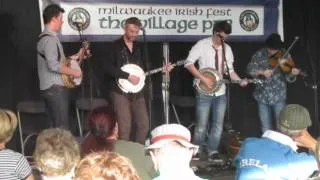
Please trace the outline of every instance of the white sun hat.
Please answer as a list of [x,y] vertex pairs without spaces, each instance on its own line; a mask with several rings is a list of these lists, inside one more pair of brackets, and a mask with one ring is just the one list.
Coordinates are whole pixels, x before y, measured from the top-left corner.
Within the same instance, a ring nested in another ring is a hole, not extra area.
[[153,149],[160,148],[167,144],[168,142],[175,141],[179,142],[182,145],[188,148],[190,148],[194,149],[194,153],[196,153],[199,147],[200,146],[195,145],[191,143],[191,134],[189,130],[185,127],[183,125],[177,124],[164,124],[157,127],[153,130],[151,131],[150,138],[146,140],[146,145],[145,149],[150,150],[148,149]]

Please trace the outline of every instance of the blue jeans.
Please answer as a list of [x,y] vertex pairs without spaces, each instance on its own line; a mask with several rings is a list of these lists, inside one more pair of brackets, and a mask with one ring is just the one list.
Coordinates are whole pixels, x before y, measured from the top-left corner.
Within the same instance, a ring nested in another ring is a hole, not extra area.
[[285,101],[281,101],[273,105],[263,104],[265,103],[258,102],[258,108],[259,116],[261,124],[261,130],[263,134],[266,130],[269,130],[274,129],[273,126],[273,119],[275,119],[276,127],[274,128],[278,129],[279,123],[279,119],[281,110],[285,107],[286,104]]
[[56,127],[63,128],[68,130],[69,128],[69,104],[70,100],[69,89],[65,87],[56,85],[54,85],[49,88],[41,91],[41,96],[44,100],[49,118],[51,121],[49,126],[52,127]]
[[[227,99],[226,95],[216,96],[208,96],[198,93],[197,92],[196,99],[196,115],[197,121],[195,129],[193,142],[200,146],[200,150],[201,152],[206,144],[206,151],[210,154],[218,151],[221,136],[223,129],[223,125],[226,108]],[[205,141],[208,128],[210,131],[208,135],[207,144]],[[210,113],[211,111],[211,123],[208,122]],[[211,126],[209,129],[208,125],[209,123]]]

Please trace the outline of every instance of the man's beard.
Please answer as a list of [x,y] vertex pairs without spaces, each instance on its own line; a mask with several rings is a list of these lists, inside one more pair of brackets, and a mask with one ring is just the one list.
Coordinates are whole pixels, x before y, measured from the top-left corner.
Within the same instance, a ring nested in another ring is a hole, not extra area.
[[127,38],[131,41],[136,41],[137,39],[137,37],[129,37]]

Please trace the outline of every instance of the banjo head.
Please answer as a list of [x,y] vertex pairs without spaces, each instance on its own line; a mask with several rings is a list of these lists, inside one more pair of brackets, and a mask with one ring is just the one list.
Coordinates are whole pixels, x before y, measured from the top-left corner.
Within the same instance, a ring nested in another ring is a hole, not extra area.
[[[73,69],[80,70],[81,71],[80,65],[75,60],[71,60],[70,63],[70,67]],[[78,78],[73,78],[73,81],[76,86],[80,85],[82,81],[82,76]]]
[[135,85],[131,83],[128,79],[121,79],[121,77],[118,81],[118,85],[121,90],[127,93],[136,93],[138,92],[144,87],[145,83],[145,74],[144,72],[138,65],[134,64],[127,64],[123,66],[122,65],[121,70],[122,70],[132,75],[138,76],[140,79],[139,83]]
[[198,71],[206,77],[212,80],[213,82],[213,86],[212,88],[208,88],[202,81],[198,80],[198,82],[196,82],[196,89],[201,93],[207,95],[211,95],[219,89],[221,85],[220,81],[222,78],[220,74],[217,70],[210,68],[204,68]]
[[[64,74],[61,75],[61,76],[65,86],[68,88],[73,88],[81,84],[82,81],[82,77],[76,78],[74,78],[68,75]],[[81,68],[79,64],[76,60],[72,60],[72,59],[67,58],[62,60],[64,64],[72,69],[80,70],[81,72]]]

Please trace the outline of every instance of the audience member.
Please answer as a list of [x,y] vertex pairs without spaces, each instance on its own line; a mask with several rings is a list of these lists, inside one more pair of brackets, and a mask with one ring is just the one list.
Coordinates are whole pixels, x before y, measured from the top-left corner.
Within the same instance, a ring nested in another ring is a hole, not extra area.
[[25,157],[21,154],[19,153],[6,148],[6,144],[10,141],[14,133],[17,126],[17,119],[15,114],[11,111],[3,109],[0,109],[0,180],[22,179],[29,180],[33,180],[34,178],[32,174],[32,170],[28,162]]
[[75,180],[140,180],[139,176],[131,163],[128,159],[122,156],[117,153],[105,151],[98,152],[94,152],[89,154],[82,159],[77,167],[75,171]]
[[191,138],[191,134],[189,130],[183,126],[178,124],[165,124],[155,128],[155,129],[151,131],[151,136],[146,143],[146,149],[150,154],[152,158],[154,165],[155,169],[159,171],[159,176],[153,179],[156,180],[168,180],[175,179],[194,180],[198,180],[202,179],[195,175],[193,171],[190,167],[190,162],[193,155],[195,155],[199,147],[190,143]]
[[300,145],[310,149],[310,150],[315,151],[315,145],[310,145],[309,133],[307,132],[307,128],[312,124],[308,110],[301,105],[293,104],[289,104],[280,112],[279,127],[279,132],[269,130],[265,131],[261,138],[248,138],[243,142],[240,150],[235,159],[236,167],[236,179],[242,180],[259,179],[266,179],[270,180],[279,179],[307,179],[313,172],[317,170],[317,162],[313,155],[304,152],[298,153],[298,145]]
[[74,174],[74,169],[77,164],[80,160],[80,149],[79,145],[76,140],[69,131],[63,129],[57,128],[47,129],[42,131],[37,138],[36,145],[34,153],[34,158],[36,167],[38,168],[41,174],[43,180],[71,180]]
[[118,133],[117,122],[115,112],[111,108],[107,107],[101,107],[93,110],[89,115],[88,119],[88,123],[90,130],[90,134],[87,136],[82,145],[82,155],[85,155],[91,152],[103,150],[112,151],[116,152],[125,157],[131,160],[135,168],[138,172],[140,177],[145,180],[150,180],[155,174],[150,156],[146,156],[145,153],[144,146],[138,143],[132,142],[125,140],[118,140]]

